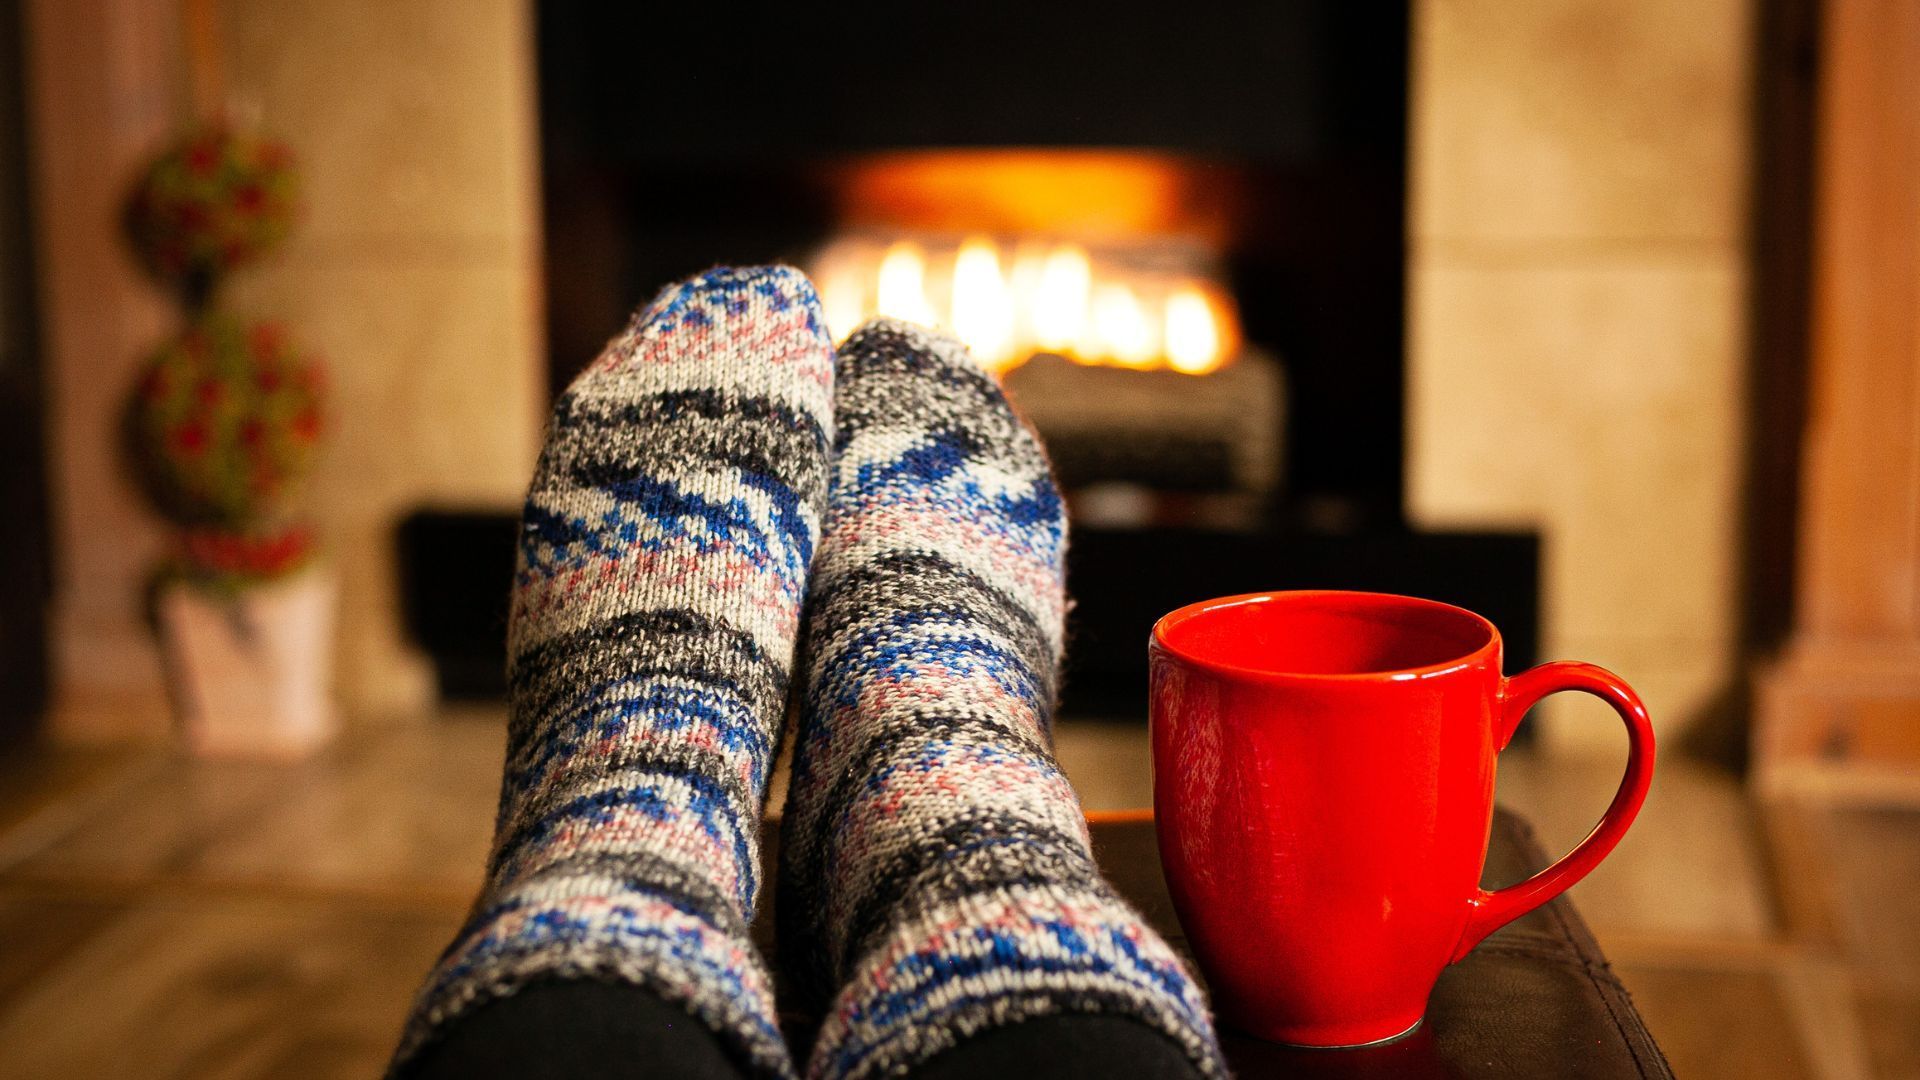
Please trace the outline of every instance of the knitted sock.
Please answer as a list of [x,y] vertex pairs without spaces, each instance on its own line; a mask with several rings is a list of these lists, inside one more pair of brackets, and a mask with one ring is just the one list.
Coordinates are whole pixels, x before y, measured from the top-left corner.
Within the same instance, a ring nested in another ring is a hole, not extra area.
[[814,1077],[867,1077],[910,1069],[979,1032],[1050,1014],[1105,1014],[1132,1018],[1173,1040],[1199,1074],[1224,1075],[1201,994],[1170,950],[1107,886],[1095,868],[1082,809],[1050,751],[1050,717],[1062,644],[1064,512],[1042,451],[995,385],[958,342],[898,321],[876,320],[855,333],[841,349],[836,368],[836,446],[827,523],[810,593],[804,672],[808,685],[782,842],[780,936],[788,970],[819,1000],[836,988],[808,1068]]
[[757,845],[767,772],[782,724],[797,624],[825,495],[832,350],[812,288],[796,270],[719,268],[663,292],[560,398],[526,503],[509,632],[511,717],[501,802],[486,886],[473,916],[428,980],[396,1056],[396,1069],[469,1009],[539,980],[592,978],[648,988],[722,1035],[745,1062],[765,1074],[791,1074],[767,971],[748,940],[749,919],[760,881]]

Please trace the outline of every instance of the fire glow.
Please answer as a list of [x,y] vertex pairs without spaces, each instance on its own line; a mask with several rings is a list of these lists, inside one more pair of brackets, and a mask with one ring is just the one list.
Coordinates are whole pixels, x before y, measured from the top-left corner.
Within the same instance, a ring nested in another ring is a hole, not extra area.
[[1225,365],[1238,344],[1237,318],[1223,291],[1201,273],[1137,266],[1138,260],[1103,256],[1073,242],[1026,240],[1006,243],[980,234],[952,244],[906,237],[887,241],[854,239],[840,240],[821,253],[812,270],[832,332],[841,338],[868,317],[883,315],[946,328],[962,339],[989,370],[1002,373],[1043,352],[1061,355],[1080,363],[1204,375]]

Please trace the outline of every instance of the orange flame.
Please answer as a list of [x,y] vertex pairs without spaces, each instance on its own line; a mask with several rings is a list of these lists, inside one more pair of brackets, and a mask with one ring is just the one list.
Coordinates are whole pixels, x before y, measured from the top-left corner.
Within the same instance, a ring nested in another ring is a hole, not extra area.
[[1033,294],[1033,323],[1035,344],[1040,348],[1059,353],[1073,349],[1085,335],[1092,281],[1091,266],[1087,253],[1078,246],[1069,244],[1057,247],[1047,256]]
[[951,329],[991,372],[1004,372],[1039,351],[1060,354],[1081,363],[1206,374],[1227,364],[1238,343],[1233,308],[1209,281],[1194,275],[1169,278],[1164,271],[1144,275],[1126,261],[1095,256],[1078,244],[1025,240],[1014,246],[1010,267],[1000,244],[977,234],[952,247],[932,251],[915,239],[897,239],[885,245],[851,239],[839,241],[822,253],[815,272],[828,322],[837,335],[845,336],[864,318],[878,314]]
[[1121,366],[1133,368],[1150,368],[1157,355],[1156,332],[1134,290],[1125,283],[1102,284],[1095,290],[1091,315],[1092,337],[1096,355],[1110,359]]
[[925,258],[920,246],[909,241],[899,241],[888,248],[878,267],[875,313],[921,324],[932,324],[939,321],[927,298],[925,283]]
[[956,256],[952,286],[951,325],[957,335],[967,343],[981,363],[991,371],[1001,371],[1013,363],[1014,299],[1002,274],[997,250],[991,241],[977,237],[963,243]]
[[1216,370],[1223,362],[1224,352],[1219,318],[1212,303],[1199,287],[1186,284],[1168,295],[1165,307],[1165,353],[1169,366],[1182,373],[1197,375]]

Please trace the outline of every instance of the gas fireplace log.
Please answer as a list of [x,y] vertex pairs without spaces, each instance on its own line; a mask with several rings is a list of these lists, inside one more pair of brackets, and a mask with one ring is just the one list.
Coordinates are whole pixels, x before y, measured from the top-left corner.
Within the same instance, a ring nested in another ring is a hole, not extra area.
[[1045,440],[1063,486],[1071,489],[1099,483],[1124,482],[1162,490],[1270,494],[1279,484],[1285,400],[1284,377],[1278,361],[1250,348],[1241,352],[1233,362],[1207,375],[1189,375],[1167,370],[1144,371],[1078,364],[1054,355],[1040,355],[1005,375],[1006,390]]

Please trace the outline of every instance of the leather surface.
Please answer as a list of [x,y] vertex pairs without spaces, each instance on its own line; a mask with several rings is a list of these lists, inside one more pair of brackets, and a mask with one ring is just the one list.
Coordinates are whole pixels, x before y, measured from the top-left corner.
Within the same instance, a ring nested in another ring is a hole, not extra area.
[[[1563,897],[1501,929],[1441,976],[1422,1026],[1411,1035],[1386,1045],[1354,1050],[1300,1050],[1223,1031],[1223,1042],[1236,1076],[1344,1080],[1379,1077],[1461,1080],[1495,1080],[1550,1077],[1584,1080],[1673,1077],[1670,1068],[1588,929]],[[1163,881],[1151,819],[1142,815],[1095,820],[1092,831],[1096,856],[1112,883],[1175,947],[1185,951],[1185,942]],[[1500,809],[1495,814],[1484,885],[1492,888],[1519,880],[1549,862],[1522,819]],[[817,1021],[783,998],[783,1021],[795,1046],[805,1046]],[[776,899],[769,892],[762,902],[754,936],[768,956],[774,955],[770,914]],[[763,851],[763,865],[776,865],[772,846]],[[765,832],[767,845],[777,844],[776,828]]]

